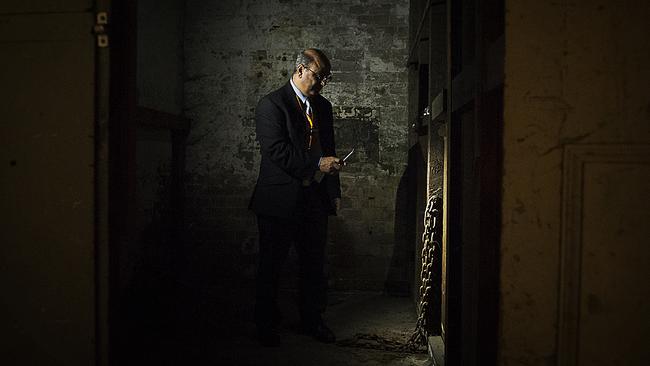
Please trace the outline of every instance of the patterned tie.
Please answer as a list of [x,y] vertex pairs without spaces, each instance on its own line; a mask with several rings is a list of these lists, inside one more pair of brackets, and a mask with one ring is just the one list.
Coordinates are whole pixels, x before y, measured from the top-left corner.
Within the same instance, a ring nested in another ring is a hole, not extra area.
[[301,100],[296,95],[296,99],[301,110],[305,116],[308,123],[307,130],[308,130],[307,149],[311,150],[312,146],[316,143],[316,134],[318,133],[318,129],[316,128],[313,114],[309,99],[305,99],[304,105]]
[[318,129],[315,123],[315,118],[314,120],[313,111],[309,99],[306,99],[305,104],[306,104],[305,113],[307,120],[309,124],[309,137],[308,148],[311,149],[316,146],[318,137]]
[[310,123],[310,126],[313,126],[313,121],[312,110],[309,99],[306,99],[305,103],[306,105],[306,114]]

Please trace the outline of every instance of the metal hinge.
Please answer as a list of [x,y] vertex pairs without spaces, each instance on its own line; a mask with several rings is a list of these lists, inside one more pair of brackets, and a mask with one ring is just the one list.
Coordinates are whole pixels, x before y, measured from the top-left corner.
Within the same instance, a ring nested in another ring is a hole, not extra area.
[[106,48],[109,44],[109,40],[107,32],[108,16],[107,12],[98,12],[96,15],[96,23],[93,28],[94,33],[97,37],[97,46],[101,48]]

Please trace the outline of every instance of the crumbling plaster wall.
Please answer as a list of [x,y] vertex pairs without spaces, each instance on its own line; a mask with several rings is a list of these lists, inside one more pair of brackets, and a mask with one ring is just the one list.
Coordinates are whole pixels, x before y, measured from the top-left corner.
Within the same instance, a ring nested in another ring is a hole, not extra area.
[[366,0],[329,1],[231,1],[213,2],[188,1],[186,5],[185,50],[185,113],[193,123],[187,146],[187,213],[189,256],[198,277],[219,280],[226,277],[253,278],[255,269],[257,245],[257,229],[254,215],[246,209],[257,175],[260,157],[254,131],[254,108],[259,98],[287,82],[291,74],[296,52],[307,47],[316,47],[325,51],[332,61],[334,78],[321,93],[333,103],[338,153],[342,156],[353,147],[357,149],[351,164],[341,175],[343,198],[343,208],[338,217],[331,219],[328,251],[330,286],[341,289],[383,289],[386,280],[408,281],[404,263],[407,259],[401,237],[395,234],[395,209],[397,188],[405,168],[407,145],[407,81],[408,1]]

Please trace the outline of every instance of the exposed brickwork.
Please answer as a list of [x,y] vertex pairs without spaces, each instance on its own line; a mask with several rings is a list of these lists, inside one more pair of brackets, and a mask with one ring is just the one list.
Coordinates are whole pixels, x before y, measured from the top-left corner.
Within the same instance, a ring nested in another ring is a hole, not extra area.
[[339,217],[330,220],[329,271],[331,285],[337,288],[382,289],[386,280],[405,281],[410,274],[400,270],[403,260],[395,260],[396,248],[403,248],[395,234],[395,211],[397,188],[405,168],[407,147],[407,73],[408,1],[290,1],[245,1],[187,2],[185,37],[185,113],[193,122],[187,153],[187,217],[195,268],[214,278],[233,275],[254,276],[257,233],[255,216],[245,208],[256,178],[260,158],[254,132],[254,108],[260,97],[289,80],[296,52],[305,47],[319,47],[329,55],[333,66],[334,79],[322,92],[334,105],[337,148],[341,157],[356,145],[357,150],[350,166],[341,176],[343,195],[343,209]]

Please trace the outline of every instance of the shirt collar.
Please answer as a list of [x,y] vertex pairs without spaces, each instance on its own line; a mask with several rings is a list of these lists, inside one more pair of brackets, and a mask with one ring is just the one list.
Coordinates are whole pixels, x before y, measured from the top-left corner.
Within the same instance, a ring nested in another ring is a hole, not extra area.
[[302,94],[302,93],[297,87],[291,77],[290,82],[290,83],[295,93],[301,101],[303,103],[307,103],[307,97]]

